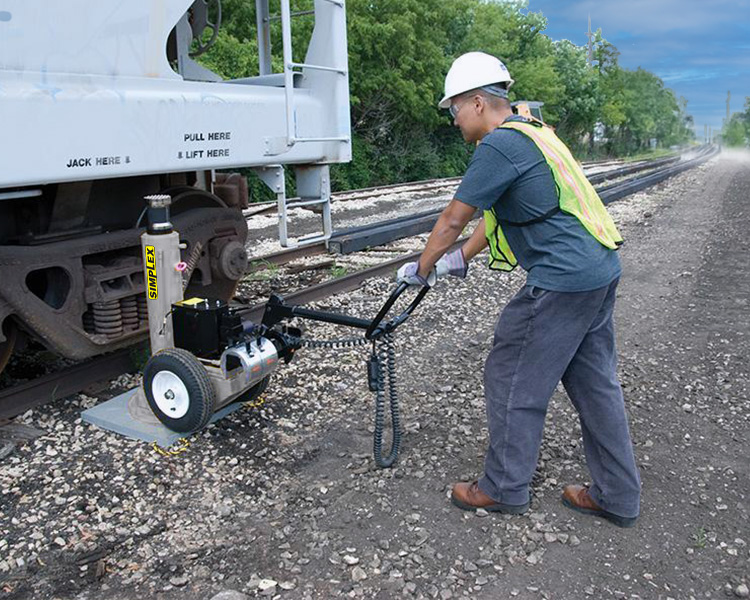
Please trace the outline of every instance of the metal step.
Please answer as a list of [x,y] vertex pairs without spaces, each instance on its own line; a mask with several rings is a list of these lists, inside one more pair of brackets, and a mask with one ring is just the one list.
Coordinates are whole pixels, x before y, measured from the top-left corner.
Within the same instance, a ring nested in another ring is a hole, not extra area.
[[[256,173],[276,195],[279,220],[279,240],[282,247],[289,248],[311,245],[328,240],[332,233],[330,181],[329,169],[328,165],[298,165],[294,167],[295,171],[297,189],[300,199],[290,202],[286,195],[284,169],[280,164],[268,167],[262,167],[254,169]],[[292,237],[289,232],[290,226],[289,209],[320,206],[322,232],[296,238]]]

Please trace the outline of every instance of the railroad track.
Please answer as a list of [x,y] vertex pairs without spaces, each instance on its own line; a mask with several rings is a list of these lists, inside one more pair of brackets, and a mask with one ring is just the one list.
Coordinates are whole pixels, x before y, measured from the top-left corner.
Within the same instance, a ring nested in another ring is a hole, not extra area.
[[[14,417],[30,409],[84,390],[104,380],[110,380],[134,369],[133,351],[126,349],[83,362],[59,372],[53,373],[19,385],[0,390],[0,419]],[[325,282],[285,295],[285,300],[291,304],[305,304],[356,288],[367,279],[391,274],[400,266],[417,258],[420,253],[416,252]],[[604,202],[609,203],[658,183],[681,172],[699,165],[715,155],[719,151],[713,147],[700,151],[693,159],[681,161],[664,160],[655,169],[652,164],[639,170],[650,170],[646,175],[597,189]],[[261,261],[266,265],[281,265],[302,257],[325,253],[325,245],[294,249],[262,257]],[[257,322],[261,319],[265,305],[262,303],[239,310],[243,317]],[[453,248],[463,243],[463,239],[456,242]]]
[[[392,184],[358,189],[349,191],[338,192],[331,194],[332,200],[343,201],[375,198],[395,193],[418,193],[446,187],[456,186],[461,182],[462,177],[431,179],[405,183]],[[255,203],[243,211],[244,216],[248,218],[254,216],[275,213],[277,208],[277,202],[274,200]],[[584,167],[594,167],[598,168],[622,163],[622,161],[612,160],[582,163]],[[291,197],[290,201],[295,201],[300,199]],[[599,173],[595,176],[603,175],[605,173]]]
[[[430,231],[442,210],[441,208],[413,215],[409,215],[360,227],[335,231],[328,243],[322,242],[304,247],[286,250],[250,259],[250,272],[258,272],[268,268],[281,266],[299,259],[326,254],[330,251],[340,254],[347,254],[371,247],[384,244],[399,238]],[[642,172],[665,168],[679,161],[681,157],[669,157],[650,162],[627,165],[620,168],[592,175],[588,179],[594,185]],[[460,178],[450,178],[442,180],[430,180],[426,182],[415,182],[429,184],[429,188],[403,186],[409,191],[417,191],[445,187],[450,184],[458,185]],[[605,192],[610,188],[598,188],[601,192]],[[391,189],[400,187],[394,184]],[[602,199],[607,202],[607,198]]]
[[[364,188],[348,191],[332,193],[331,198],[338,201],[358,200],[376,198],[395,193],[417,193],[425,191],[458,185],[462,177],[451,177],[388,185]],[[244,210],[243,215],[248,217],[273,213],[277,211],[277,201],[267,201],[261,203],[257,203]],[[290,202],[299,200],[299,198],[290,198]],[[254,206],[262,205],[262,207],[254,210]]]

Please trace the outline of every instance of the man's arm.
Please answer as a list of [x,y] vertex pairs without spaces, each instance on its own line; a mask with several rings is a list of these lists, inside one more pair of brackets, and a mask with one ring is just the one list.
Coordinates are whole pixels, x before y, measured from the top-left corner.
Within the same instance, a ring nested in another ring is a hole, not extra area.
[[[441,214],[430,235],[419,260],[419,276],[426,278],[432,270],[437,261],[456,240],[466,226],[471,220],[477,209],[454,198]],[[470,245],[476,236],[476,232],[466,245]]]

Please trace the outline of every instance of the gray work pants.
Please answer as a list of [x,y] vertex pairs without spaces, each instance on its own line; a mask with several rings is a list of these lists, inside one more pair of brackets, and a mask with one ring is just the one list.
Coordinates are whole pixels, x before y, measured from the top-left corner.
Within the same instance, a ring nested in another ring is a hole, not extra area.
[[479,482],[479,488],[498,502],[514,505],[525,504],[529,499],[529,486],[536,466],[549,399],[561,380],[580,417],[585,453],[592,480],[590,493],[595,502],[605,510],[624,517],[633,517],[639,514],[640,480],[634,458],[622,393],[616,374],[616,354],[613,317],[617,279],[607,286],[587,292],[555,292],[528,285],[519,291],[502,312],[496,326],[493,347],[486,361],[484,379],[490,442],[485,461],[485,473]]

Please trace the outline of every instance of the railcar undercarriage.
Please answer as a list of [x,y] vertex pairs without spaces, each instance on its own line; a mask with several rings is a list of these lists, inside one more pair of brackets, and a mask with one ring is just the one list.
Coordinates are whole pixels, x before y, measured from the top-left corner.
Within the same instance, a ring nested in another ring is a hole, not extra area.
[[[222,176],[220,172],[253,169],[278,198],[280,244],[295,245],[326,239],[331,233],[329,164],[350,161],[351,151],[345,7],[339,0],[313,0],[314,10],[304,12],[306,34],[292,38],[291,0],[254,0],[259,69],[226,80],[195,60],[216,42],[221,20],[221,0],[166,0],[158,2],[123,2],[119,0],[73,0],[63,3],[28,0],[4,10],[0,22],[0,110],[4,125],[0,164],[0,372],[27,339],[35,339],[66,358],[81,359],[129,345],[148,336],[140,239],[144,195],[168,194],[173,201],[172,220],[181,237],[186,294],[229,300],[245,268],[247,227],[240,210],[247,204],[247,183],[237,172]],[[323,216],[323,233],[312,239],[287,236],[287,209],[299,205],[318,208]],[[297,203],[286,198],[284,167],[295,169]],[[282,57],[282,71],[274,71],[273,50]]]
[[[224,175],[214,189],[226,199],[188,184],[195,174],[177,174],[167,178],[155,176],[44,186],[39,195],[9,199],[0,204],[0,220],[3,224],[0,240],[0,325],[0,368],[5,366],[15,346],[27,338],[37,339],[56,352],[68,358],[81,359],[129,345],[147,337],[148,329],[142,261],[140,257],[140,236],[145,230],[140,218],[143,210],[143,194],[167,190],[175,199],[173,221],[181,233],[183,260],[191,265],[186,277],[187,293],[230,300],[248,262],[245,247],[247,227],[240,208],[247,203],[247,189],[242,178]],[[70,206],[77,207],[77,214],[71,214]]]

